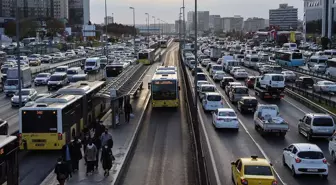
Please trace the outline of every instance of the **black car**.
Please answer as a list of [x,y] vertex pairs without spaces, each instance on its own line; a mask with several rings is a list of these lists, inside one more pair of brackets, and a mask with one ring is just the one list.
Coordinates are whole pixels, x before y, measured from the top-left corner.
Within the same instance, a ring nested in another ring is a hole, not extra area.
[[306,76],[302,76],[300,77],[295,81],[295,85],[296,87],[305,88],[313,87],[314,82],[315,83],[313,79],[313,78]]
[[[193,76],[197,73],[203,73],[203,72],[202,68],[201,68],[197,67],[199,68],[193,68],[192,71],[192,76]],[[196,70],[197,69],[197,72]]]
[[255,111],[258,104],[258,102],[256,98],[255,97],[245,96],[246,97],[242,97],[237,103],[237,108],[241,113],[248,112],[253,112]]
[[232,77],[223,77],[223,78],[220,82],[220,87],[224,89],[226,85],[228,85],[229,82],[234,82],[234,78]]

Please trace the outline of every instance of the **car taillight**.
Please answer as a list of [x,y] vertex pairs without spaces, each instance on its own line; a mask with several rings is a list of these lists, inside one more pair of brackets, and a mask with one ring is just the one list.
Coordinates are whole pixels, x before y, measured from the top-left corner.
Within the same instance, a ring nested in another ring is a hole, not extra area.
[[241,184],[244,185],[248,185],[248,181],[244,179],[241,179]]
[[58,133],[58,140],[62,140],[62,133]]
[[326,164],[327,164],[327,160],[325,159],[323,159],[323,163]]
[[217,117],[217,120],[224,120],[222,119]]
[[301,161],[301,159],[300,158],[296,158],[295,161],[296,163],[300,163]]
[[272,183],[272,185],[277,185],[279,183],[275,180],[273,180]]

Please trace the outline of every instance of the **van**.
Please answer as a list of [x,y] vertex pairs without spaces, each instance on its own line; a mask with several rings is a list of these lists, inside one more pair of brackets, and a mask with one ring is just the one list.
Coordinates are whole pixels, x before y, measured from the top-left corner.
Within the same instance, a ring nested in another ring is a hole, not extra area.
[[205,112],[206,111],[214,111],[218,109],[219,108],[224,108],[224,104],[222,98],[222,97],[219,93],[215,92],[207,92],[204,94],[204,98],[202,100],[202,106]]
[[55,73],[67,73],[67,72],[69,68],[68,66],[58,66],[55,70],[54,74]]
[[74,74],[75,75],[80,74],[81,70],[81,68],[79,67],[72,67],[67,70],[67,75],[70,80]]
[[271,65],[270,68],[270,72],[276,74],[282,74],[282,67],[277,65]]
[[221,65],[212,65],[210,70],[209,75],[212,77],[216,71],[223,71],[223,66]]
[[199,95],[200,100],[203,98],[206,92],[216,92],[216,88],[215,85],[211,84],[204,84],[200,86]]
[[247,67],[257,69],[256,63],[260,62],[259,61],[259,56],[257,55],[246,55],[246,56],[244,60],[244,66]]
[[100,64],[101,58],[97,57],[92,57],[94,58],[87,58],[85,62],[84,68],[84,72],[86,73],[93,72],[97,72],[97,74],[100,70]]
[[49,80],[48,83],[48,90],[50,91],[54,89],[58,89],[63,87],[66,86],[69,82],[68,77],[67,79],[67,74],[65,73],[55,73],[51,75]]
[[314,138],[327,138],[333,135],[336,129],[335,124],[333,119],[330,115],[326,114],[318,113],[307,113],[303,118],[299,120],[298,128],[298,132],[306,137],[310,141]]

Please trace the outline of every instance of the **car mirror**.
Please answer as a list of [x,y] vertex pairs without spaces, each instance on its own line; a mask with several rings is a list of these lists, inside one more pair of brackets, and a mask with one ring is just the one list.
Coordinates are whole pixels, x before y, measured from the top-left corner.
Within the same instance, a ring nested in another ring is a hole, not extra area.
[[231,165],[235,166],[235,162],[231,162]]
[[289,151],[289,149],[287,148],[282,149],[285,151]]
[[299,119],[300,122],[303,122],[303,119]]

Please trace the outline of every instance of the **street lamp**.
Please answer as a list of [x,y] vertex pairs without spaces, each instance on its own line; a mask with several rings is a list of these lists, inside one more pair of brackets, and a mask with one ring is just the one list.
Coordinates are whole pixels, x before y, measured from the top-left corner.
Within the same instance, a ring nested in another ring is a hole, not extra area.
[[133,7],[128,7],[133,10],[133,22],[134,32],[133,39],[134,51],[134,55],[136,51],[136,49],[135,41],[136,35],[135,20],[135,8]]
[[182,24],[183,28],[182,31],[183,29],[183,42],[182,43],[184,48],[185,42],[185,33],[186,35],[185,30],[186,32],[185,23],[185,1],[183,0],[183,7],[182,5],[183,11],[183,20]]
[[107,27],[108,23],[107,18],[107,1],[105,0],[105,31],[106,41],[107,39]]
[[[155,16],[152,16],[154,25],[154,30],[156,29]],[[156,31],[154,31],[154,32],[155,32]]]
[[149,22],[150,17],[149,19],[150,16],[149,13],[145,13],[146,16],[147,14],[147,22],[148,20],[147,28],[147,32],[148,36],[147,37],[148,47],[149,49],[149,26],[150,20]]
[[16,49],[17,53],[17,57],[18,73],[18,85],[19,101],[19,107],[21,107],[22,103],[22,97],[21,92],[22,88],[21,74],[20,55],[20,37],[19,20],[20,20],[18,4],[18,0],[16,0],[16,35],[17,47]]
[[157,19],[159,22],[159,39],[161,39],[161,20],[159,18]]

